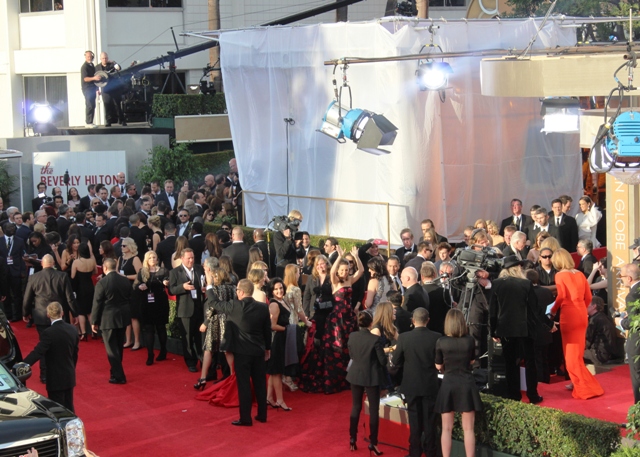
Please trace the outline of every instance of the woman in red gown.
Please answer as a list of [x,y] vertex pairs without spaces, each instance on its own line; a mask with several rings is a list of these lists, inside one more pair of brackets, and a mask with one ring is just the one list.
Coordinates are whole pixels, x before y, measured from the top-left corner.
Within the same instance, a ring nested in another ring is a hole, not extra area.
[[551,311],[554,315],[560,309],[560,328],[566,367],[573,385],[572,394],[574,398],[587,399],[602,395],[604,391],[596,379],[587,369],[584,363],[583,357],[585,346],[586,331],[588,324],[587,308],[591,302],[592,295],[585,276],[575,268],[575,264],[570,254],[565,249],[559,249],[553,254],[552,261],[553,265],[557,272],[555,278],[557,289],[557,295],[555,303]]

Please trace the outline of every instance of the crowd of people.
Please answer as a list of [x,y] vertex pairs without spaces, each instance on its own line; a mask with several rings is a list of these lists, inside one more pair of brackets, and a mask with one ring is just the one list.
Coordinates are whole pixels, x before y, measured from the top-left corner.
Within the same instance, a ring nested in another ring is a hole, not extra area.
[[[473,414],[482,408],[471,370],[485,368],[488,344],[502,344],[506,379],[505,396],[520,401],[519,360],[525,360],[528,401],[538,403],[544,399],[537,393],[537,382],[548,382],[551,373],[568,377],[574,398],[592,398],[605,392],[585,367],[584,358],[597,365],[621,359],[621,337],[606,307],[606,261],[593,256],[600,211],[586,196],[581,199],[578,217],[569,215],[572,199],[565,195],[551,201],[551,211],[535,204],[528,215],[522,213],[522,201],[513,199],[510,215],[499,223],[482,219],[464,229],[464,241],[451,245],[428,218],[422,221],[419,240],[408,227],[399,233],[403,245],[388,257],[380,249],[381,241],[373,239],[346,252],[335,237],[328,237],[320,248],[311,245],[309,234],[299,229],[304,216],[294,209],[269,240],[263,229],[255,229],[251,246],[237,222],[239,183],[234,159],[228,176],[207,176],[197,188],[185,181],[176,193],[173,181],[152,182],[138,193],[121,172],[115,186],[90,185],[84,197],[71,187],[65,200],[58,187],[50,195],[42,182],[30,213],[12,207],[2,212],[4,235],[0,239],[0,294],[6,296],[4,312],[13,322],[23,318],[43,335],[51,323],[46,306],[58,301],[66,318],[76,326],[79,342],[102,337],[111,368],[110,383],[127,383],[122,361],[123,350],[147,349],[147,366],[166,359],[170,295],[176,298],[176,324],[182,340],[184,363],[195,378],[198,398],[212,401],[222,395],[236,395],[241,417],[232,424],[243,426],[267,419],[267,407],[291,412],[295,407],[285,401],[285,390],[329,394],[351,389],[353,400],[350,430],[350,448],[357,449],[357,426],[365,392],[370,402],[370,451],[380,455],[377,443],[377,412],[381,395],[397,391],[405,396],[411,429],[410,455],[430,454],[437,446],[435,414],[442,414],[440,445],[445,456],[450,453],[454,412],[461,412],[467,455],[474,455]],[[625,269],[630,287],[638,284],[638,267],[629,264]],[[251,384],[258,400],[257,416],[251,417]],[[222,225],[216,233],[203,233],[206,221]],[[485,260],[472,266],[465,252]],[[569,252],[577,252],[581,259],[577,268]],[[47,371],[41,360],[42,381],[48,383]],[[156,337],[161,346],[157,355],[154,348]],[[440,388],[438,372],[445,376]],[[99,269],[103,275],[94,286]]]

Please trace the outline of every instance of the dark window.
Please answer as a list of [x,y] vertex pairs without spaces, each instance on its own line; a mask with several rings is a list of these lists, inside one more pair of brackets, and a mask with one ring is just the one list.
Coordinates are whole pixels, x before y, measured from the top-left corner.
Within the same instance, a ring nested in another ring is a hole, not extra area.
[[56,11],[63,10],[63,0],[20,0],[20,12],[23,13],[35,12],[50,11]]
[[62,112],[63,116],[60,125],[69,125],[67,87],[67,80],[66,76],[24,76],[24,95],[25,111],[28,112],[33,103],[47,103]]
[[429,6],[432,7],[462,7],[466,6],[465,4],[465,0],[429,0]]
[[107,0],[107,7],[126,7],[147,8],[178,7],[182,7],[182,0]]

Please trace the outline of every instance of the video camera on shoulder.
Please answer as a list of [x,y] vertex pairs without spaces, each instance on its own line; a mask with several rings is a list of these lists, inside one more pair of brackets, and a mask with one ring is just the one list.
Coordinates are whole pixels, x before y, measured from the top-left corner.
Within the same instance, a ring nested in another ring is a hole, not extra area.
[[272,223],[273,230],[282,232],[289,228],[292,236],[294,238],[296,233],[299,229],[299,226],[301,222],[299,219],[290,218],[287,216],[277,216],[273,218]]
[[500,271],[503,265],[503,259],[499,257],[498,252],[491,247],[483,247],[482,250],[478,250],[461,248],[456,249],[453,258],[459,266],[474,273],[479,270],[483,270],[489,272],[496,272]]

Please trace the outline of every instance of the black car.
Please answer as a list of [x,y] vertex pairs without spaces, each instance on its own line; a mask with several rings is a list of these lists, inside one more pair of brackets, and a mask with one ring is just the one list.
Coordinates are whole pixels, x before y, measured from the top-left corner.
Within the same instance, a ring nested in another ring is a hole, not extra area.
[[[40,457],[64,456],[69,457],[84,456],[85,442],[85,434],[83,422],[70,411],[57,403],[25,387],[26,380],[31,376],[31,368],[22,362],[22,355],[16,338],[4,313],[0,309],[0,457],[16,457],[25,453],[32,448],[36,448]],[[7,367],[14,367],[14,372]]]

